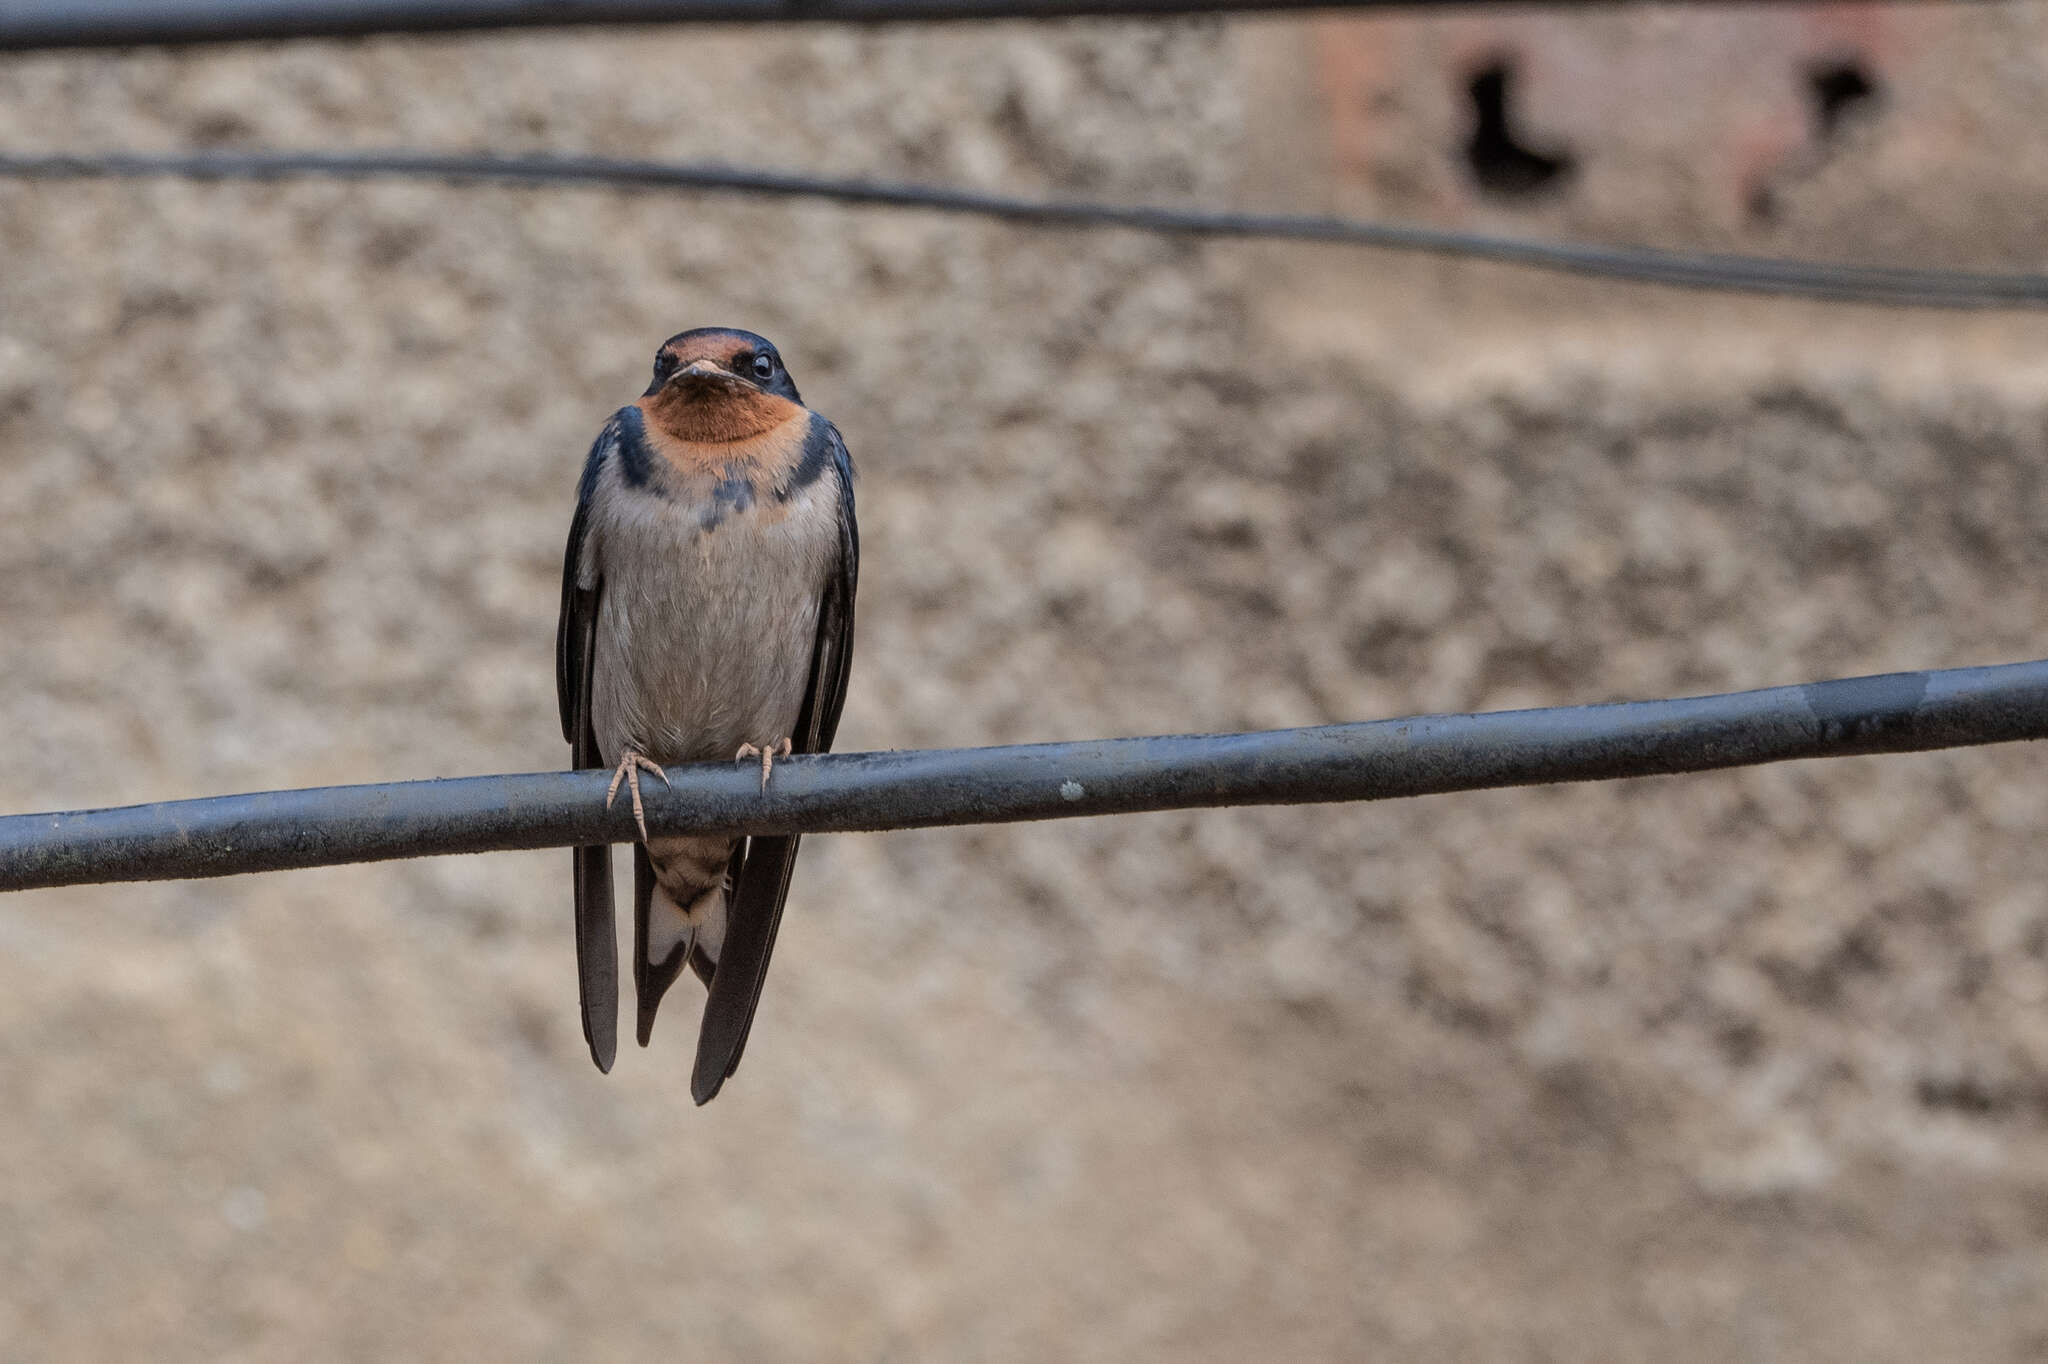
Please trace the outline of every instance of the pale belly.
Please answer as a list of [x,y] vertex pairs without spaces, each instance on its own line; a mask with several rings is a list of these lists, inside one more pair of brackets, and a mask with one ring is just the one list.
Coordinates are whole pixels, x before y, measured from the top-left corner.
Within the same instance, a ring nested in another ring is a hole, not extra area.
[[645,496],[623,495],[608,508],[595,549],[604,583],[595,640],[591,718],[602,756],[613,765],[628,746],[660,763],[731,759],[742,744],[772,745],[793,734],[808,686],[823,587],[838,555],[837,490],[830,475],[800,493],[775,520],[758,508],[730,516],[710,531],[700,530],[693,513]]

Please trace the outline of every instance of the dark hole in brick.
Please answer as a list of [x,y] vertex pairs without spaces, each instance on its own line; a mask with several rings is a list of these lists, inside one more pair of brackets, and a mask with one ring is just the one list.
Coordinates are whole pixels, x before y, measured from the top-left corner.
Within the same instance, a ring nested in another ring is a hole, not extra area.
[[1934,1110],[1944,1110],[1978,1116],[1993,1114],[2011,1106],[2010,1097],[1998,1092],[1979,1078],[1969,1076],[1941,1078],[1924,1076],[1916,1083],[1916,1096],[1922,1107]]
[[1520,138],[1510,106],[1515,71],[1509,62],[1499,59],[1476,72],[1467,84],[1474,115],[1473,130],[1465,148],[1468,166],[1476,182],[1484,191],[1506,195],[1527,195],[1559,187],[1574,172],[1576,157],[1562,149],[1543,150],[1526,145]]
[[1873,108],[1881,93],[1875,78],[1858,62],[1852,59],[1814,65],[1807,73],[1809,95],[1819,136],[1824,141],[1833,137],[1849,117]]

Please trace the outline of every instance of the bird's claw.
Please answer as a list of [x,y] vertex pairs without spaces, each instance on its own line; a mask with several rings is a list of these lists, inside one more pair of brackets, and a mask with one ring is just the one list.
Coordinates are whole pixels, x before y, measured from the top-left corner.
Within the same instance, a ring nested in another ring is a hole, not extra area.
[[772,771],[773,758],[777,756],[787,757],[793,753],[793,740],[786,736],[778,745],[759,746],[749,743],[741,745],[735,754],[734,761],[759,757],[761,771],[760,788],[764,793]]
[[624,755],[613,775],[607,791],[606,808],[611,809],[622,782],[629,787],[633,812],[643,843],[647,840],[648,834],[639,782],[639,771],[645,770],[660,778],[666,786],[671,785],[663,768],[638,752],[628,750]]

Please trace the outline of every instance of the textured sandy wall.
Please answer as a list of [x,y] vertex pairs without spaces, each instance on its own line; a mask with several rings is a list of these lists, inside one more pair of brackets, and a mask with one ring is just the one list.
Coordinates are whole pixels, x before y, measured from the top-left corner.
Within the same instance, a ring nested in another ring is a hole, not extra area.
[[[0,1354],[19,1359],[592,1358],[2026,1358],[2048,1340],[2048,788],[2037,752],[2008,749],[1345,809],[1246,811],[811,842],[747,1064],[713,1107],[689,1107],[681,1016],[604,1080],[588,1067],[574,1017],[565,855],[509,855],[189,885],[29,894],[0,907]],[[843,746],[906,746],[1271,725],[1728,687],[2048,653],[2048,323],[1699,299],[1347,252],[1262,250],[717,200],[384,185],[0,185],[1,806],[12,810],[560,764],[549,666],[560,547],[582,451],[669,331],[716,320],[766,331],[862,463],[863,628]],[[1293,22],[848,34],[547,35],[0,63],[0,144],[25,147],[434,143],[700,156],[1140,197],[1323,199]],[[2037,126],[1992,130],[2038,162]]]

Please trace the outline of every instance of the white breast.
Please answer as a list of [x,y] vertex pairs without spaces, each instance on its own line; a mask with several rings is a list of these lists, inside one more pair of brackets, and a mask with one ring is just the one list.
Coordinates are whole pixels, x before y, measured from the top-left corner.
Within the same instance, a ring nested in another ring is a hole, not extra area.
[[731,510],[711,529],[701,529],[700,509],[642,489],[629,489],[608,469],[593,492],[584,572],[604,578],[595,642],[592,724],[605,762],[614,764],[628,745],[658,762],[730,759],[739,745],[771,745],[793,734],[808,684],[821,598],[840,551],[838,471],[829,470],[785,503]]

